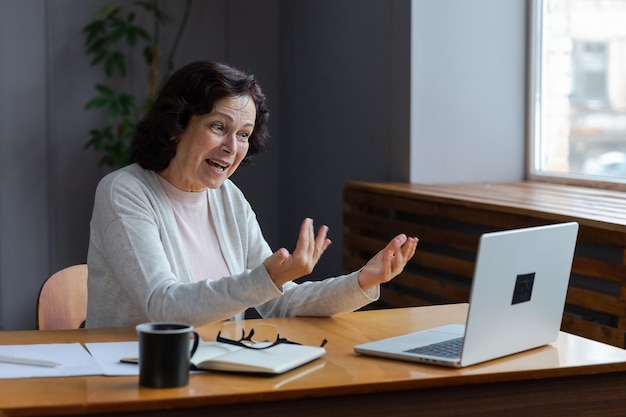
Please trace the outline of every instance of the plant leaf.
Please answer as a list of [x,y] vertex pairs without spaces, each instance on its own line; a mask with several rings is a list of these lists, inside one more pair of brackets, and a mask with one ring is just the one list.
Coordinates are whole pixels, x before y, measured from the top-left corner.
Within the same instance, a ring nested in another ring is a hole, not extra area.
[[[91,20],[82,30],[88,55],[92,57],[91,66],[98,66],[103,69],[107,77],[117,76],[124,78],[130,75],[130,81],[134,82],[133,74],[127,74],[134,69],[129,63],[135,60],[135,53],[142,54],[148,65],[148,73],[152,75],[150,66],[155,64],[160,48],[157,38],[161,26],[169,22],[169,18],[156,0],[138,0],[131,6],[129,1],[121,2],[122,6],[108,4],[98,9]],[[130,164],[130,145],[137,121],[153,106],[153,98],[146,98],[125,92],[119,92],[104,84],[99,83],[95,86],[97,93],[86,103],[85,108],[98,110],[106,114],[107,124],[98,129],[89,130],[89,138],[85,146],[102,153],[101,164],[116,168]],[[177,34],[177,41],[185,25],[186,18],[182,18]],[[138,52],[137,48],[142,42],[146,44]],[[178,43],[176,40],[171,50],[175,50]]]
[[170,22],[169,16],[165,13],[163,9],[159,8],[156,2],[136,1],[135,0],[135,4],[141,7],[145,10],[152,13],[154,17],[160,24],[164,25]]
[[109,100],[108,98],[101,96],[99,96],[94,98],[87,102],[85,106],[86,109],[100,108],[105,106],[108,104]]
[[105,22],[101,20],[93,22],[85,27],[82,31],[86,36],[85,40],[85,44],[88,46],[92,44],[93,40],[100,34],[105,33]]
[[118,73],[122,76],[126,76],[126,75],[125,55],[118,51],[111,53],[111,58],[112,64],[116,69],[117,67]]
[[103,95],[105,95],[109,97],[109,98],[114,96],[114,94],[113,90],[109,87],[103,84],[96,84],[96,89]]
[[101,49],[97,51],[96,56],[92,59],[91,64],[91,66],[95,66],[107,58],[109,54],[109,51],[105,49]]
[[96,19],[100,19],[114,15],[118,13],[120,8],[117,6],[112,4],[108,4],[98,9],[94,14],[94,18]]

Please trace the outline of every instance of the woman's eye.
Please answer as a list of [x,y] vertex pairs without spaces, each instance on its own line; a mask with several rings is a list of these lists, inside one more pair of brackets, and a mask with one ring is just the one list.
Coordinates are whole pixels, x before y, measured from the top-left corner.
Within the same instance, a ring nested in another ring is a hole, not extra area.
[[219,131],[223,131],[224,129],[223,125],[220,123],[214,123],[209,126],[214,130]]
[[249,138],[250,134],[247,132],[243,132],[238,135],[241,141],[247,141]]

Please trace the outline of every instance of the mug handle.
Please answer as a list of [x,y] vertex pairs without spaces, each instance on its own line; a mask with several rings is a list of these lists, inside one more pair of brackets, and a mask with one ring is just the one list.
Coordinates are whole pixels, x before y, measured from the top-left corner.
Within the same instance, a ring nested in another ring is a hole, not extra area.
[[192,358],[195,353],[199,344],[199,336],[197,332],[196,331],[192,331],[193,337],[193,343],[192,347],[190,351],[189,357]]

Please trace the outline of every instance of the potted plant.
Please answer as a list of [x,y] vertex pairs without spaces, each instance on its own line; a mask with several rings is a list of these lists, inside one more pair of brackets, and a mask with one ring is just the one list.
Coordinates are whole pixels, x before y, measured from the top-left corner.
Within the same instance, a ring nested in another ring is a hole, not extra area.
[[[177,26],[174,40],[167,56],[167,72],[160,78],[159,71],[163,57],[161,42],[161,30],[171,23],[170,18],[159,5],[158,0],[127,2],[122,1],[105,5],[96,11],[92,19],[83,29],[87,52],[92,57],[91,67],[102,67],[106,80],[95,85],[96,95],[85,104],[85,109],[105,111],[107,116],[107,124],[90,130],[90,137],[86,147],[103,153],[100,163],[116,169],[130,163],[130,141],[137,123],[154,102],[159,84],[174,69],[174,56],[187,22],[191,6],[191,0],[185,0],[182,18]],[[137,92],[136,68],[132,64],[136,54],[141,54],[147,76],[145,94]],[[142,26],[141,22],[147,22]]]

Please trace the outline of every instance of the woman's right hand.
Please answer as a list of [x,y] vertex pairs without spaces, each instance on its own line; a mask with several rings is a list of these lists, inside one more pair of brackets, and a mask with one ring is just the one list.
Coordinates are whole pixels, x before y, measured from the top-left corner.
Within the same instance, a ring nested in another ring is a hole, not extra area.
[[307,217],[302,223],[298,240],[295,249],[291,255],[286,248],[281,248],[265,260],[264,264],[272,280],[278,288],[282,288],[283,284],[301,277],[310,274],[326,249],[332,243],[327,237],[328,227],[325,225],[321,226],[316,237],[314,231],[313,220]]

